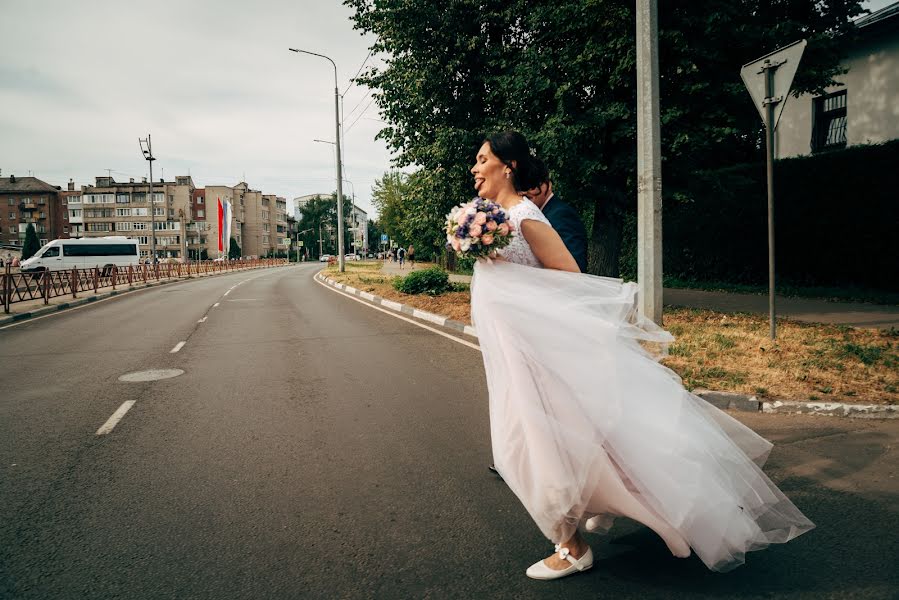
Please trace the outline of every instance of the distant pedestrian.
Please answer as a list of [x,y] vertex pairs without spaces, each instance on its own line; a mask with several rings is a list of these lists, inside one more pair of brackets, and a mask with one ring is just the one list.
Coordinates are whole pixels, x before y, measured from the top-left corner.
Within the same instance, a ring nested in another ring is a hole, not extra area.
[[400,247],[397,251],[397,256],[400,267],[402,269],[403,267],[406,251],[404,248]]
[[11,266],[14,267],[19,267],[20,265],[18,257],[13,257],[12,259]]
[[411,243],[407,251],[406,256],[410,264],[410,266],[414,268],[415,254],[414,244],[413,246]]

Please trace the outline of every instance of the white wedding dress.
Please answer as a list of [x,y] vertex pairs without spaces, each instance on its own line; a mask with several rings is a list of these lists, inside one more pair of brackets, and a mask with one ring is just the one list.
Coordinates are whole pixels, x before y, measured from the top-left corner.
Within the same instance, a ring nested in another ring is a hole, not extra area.
[[[672,341],[672,335],[637,316],[635,308],[636,285],[616,279],[543,269],[521,234],[499,253],[505,260],[477,262],[472,283],[472,320],[478,332],[488,383],[493,454],[496,468],[545,535],[556,544],[568,540],[585,518],[607,529],[615,516],[627,516],[643,523],[659,533],[675,556],[687,556],[691,548],[711,570],[727,571],[743,563],[745,552],[788,541],[815,527],[761,471],[772,445],[725,413],[685,390],[678,375],[658,362],[647,348]],[[525,218],[549,223],[535,204],[525,199],[508,212],[517,233]]]

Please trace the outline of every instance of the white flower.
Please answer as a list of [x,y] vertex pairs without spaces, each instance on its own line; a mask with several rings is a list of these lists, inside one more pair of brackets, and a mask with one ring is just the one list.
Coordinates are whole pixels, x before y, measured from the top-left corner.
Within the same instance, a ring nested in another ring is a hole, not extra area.
[[468,215],[474,215],[477,213],[477,209],[472,206],[470,206],[465,209],[465,213]]
[[460,248],[462,252],[466,252],[470,250],[471,244],[471,240],[467,238],[461,240],[461,244]]

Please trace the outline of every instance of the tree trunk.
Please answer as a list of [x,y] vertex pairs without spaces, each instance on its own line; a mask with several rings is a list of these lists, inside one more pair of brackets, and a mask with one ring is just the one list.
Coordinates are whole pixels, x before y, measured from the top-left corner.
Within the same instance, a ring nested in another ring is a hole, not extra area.
[[622,236],[622,210],[624,199],[624,193],[619,190],[611,190],[607,187],[595,202],[594,216],[592,229],[588,243],[588,261],[587,272],[591,274],[612,277],[619,277],[620,273],[619,264]]

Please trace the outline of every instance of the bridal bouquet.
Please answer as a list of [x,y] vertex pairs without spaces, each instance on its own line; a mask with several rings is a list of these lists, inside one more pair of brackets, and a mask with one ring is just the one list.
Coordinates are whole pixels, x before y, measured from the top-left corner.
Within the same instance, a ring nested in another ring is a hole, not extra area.
[[499,204],[480,198],[476,198],[472,201],[455,206],[447,216],[446,227],[447,243],[459,256],[486,257],[492,252],[508,245],[514,235],[513,228],[504,209]]

